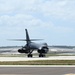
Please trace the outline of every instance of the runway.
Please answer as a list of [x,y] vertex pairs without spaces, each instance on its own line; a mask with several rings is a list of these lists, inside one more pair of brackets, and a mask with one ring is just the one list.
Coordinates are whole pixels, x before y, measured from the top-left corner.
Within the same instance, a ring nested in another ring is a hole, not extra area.
[[[65,65],[59,66],[61,65],[55,66],[56,65],[51,66],[49,65],[45,66],[41,65],[43,66],[39,65],[35,66],[36,65],[32,66],[34,65],[27,66],[29,65],[23,66],[25,65],[16,65],[18,66],[14,65],[15,66],[11,65],[13,66],[9,65],[11,66],[6,65],[8,66],[2,65],[0,65],[0,75],[75,75],[75,65],[70,66],[66,65],[65,67]],[[0,61],[26,61],[41,60],[62,60],[60,59],[65,60],[75,60],[75,56],[53,56],[49,57],[43,58],[32,57],[34,58],[20,57],[0,57]]]
[[0,61],[28,61],[41,60],[75,60],[75,56],[51,56],[49,57],[42,58],[36,57],[31,58],[25,57],[0,57]]
[[0,75],[75,75],[75,67],[0,67]]

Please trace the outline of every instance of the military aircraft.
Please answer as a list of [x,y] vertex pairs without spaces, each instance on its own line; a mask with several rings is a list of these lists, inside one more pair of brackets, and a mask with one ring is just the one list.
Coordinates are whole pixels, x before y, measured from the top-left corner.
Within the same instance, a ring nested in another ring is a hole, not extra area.
[[11,40],[18,41],[26,41],[26,45],[22,47],[22,48],[17,51],[20,53],[26,53],[27,55],[27,57],[33,57],[32,52],[35,50],[37,50],[38,54],[39,52],[39,57],[45,57],[45,55],[49,50],[47,43],[39,44],[31,41],[35,41],[40,40],[42,39],[30,39],[27,29],[25,29],[26,35],[26,39],[13,39]]

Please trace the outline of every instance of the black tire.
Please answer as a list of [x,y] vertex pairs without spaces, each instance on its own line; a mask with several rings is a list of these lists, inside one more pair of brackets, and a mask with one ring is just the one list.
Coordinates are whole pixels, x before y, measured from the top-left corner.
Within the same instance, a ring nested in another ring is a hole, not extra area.
[[39,54],[39,57],[45,57],[45,54]]
[[39,53],[39,57],[42,57],[41,53],[40,55]]
[[30,57],[34,56],[31,54],[26,55],[29,57]]
[[46,57],[44,53],[43,56],[44,57]]

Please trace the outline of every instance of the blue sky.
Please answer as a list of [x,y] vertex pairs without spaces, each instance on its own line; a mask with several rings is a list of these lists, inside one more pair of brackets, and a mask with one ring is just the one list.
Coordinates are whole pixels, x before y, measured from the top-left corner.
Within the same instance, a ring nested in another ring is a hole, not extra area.
[[37,43],[42,42],[46,42],[50,45],[69,45],[67,46],[71,45],[75,46],[75,38],[74,40],[75,36],[75,0],[0,0],[0,46],[19,45],[23,45],[26,43],[24,42],[17,42],[9,41],[6,39],[11,39],[18,38],[16,39],[25,38],[25,33],[24,29],[27,28],[30,34],[30,37],[33,38],[40,38],[45,40],[41,41],[40,41]]

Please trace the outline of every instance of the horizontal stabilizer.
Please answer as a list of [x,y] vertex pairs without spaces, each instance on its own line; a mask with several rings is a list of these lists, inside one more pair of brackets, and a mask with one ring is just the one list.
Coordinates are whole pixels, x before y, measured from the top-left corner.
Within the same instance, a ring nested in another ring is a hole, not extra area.
[[26,41],[26,39],[7,39],[10,41]]
[[42,40],[44,39],[29,39],[32,41],[37,41]]
[[42,39],[32,39],[28,40],[24,39],[7,39],[10,41],[35,41],[44,40]]

